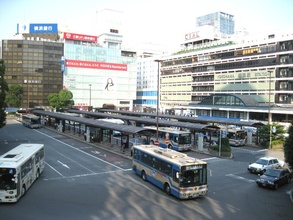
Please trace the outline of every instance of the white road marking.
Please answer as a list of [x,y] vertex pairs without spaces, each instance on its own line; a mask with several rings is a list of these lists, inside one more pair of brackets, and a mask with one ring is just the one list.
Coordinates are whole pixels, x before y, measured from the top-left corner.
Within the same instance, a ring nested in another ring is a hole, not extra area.
[[255,183],[255,180],[250,179],[246,178],[233,174],[228,174],[225,176],[231,177],[235,179],[236,179],[244,181],[251,183]]
[[55,140],[56,141],[65,145],[73,149],[82,153],[95,159],[105,163],[118,169],[123,171],[126,170],[109,162],[103,160],[88,153],[83,151],[68,144],[61,141],[46,134],[37,130],[34,130],[37,132],[41,134],[43,134],[43,135]]
[[84,177],[98,175],[111,173],[120,172],[122,171],[106,171],[108,172],[94,173],[82,174],[71,176],[64,176],[61,174],[60,173],[61,177],[50,178],[46,178],[43,180],[48,181],[52,180],[67,179],[77,178]]
[[59,172],[53,167],[46,162],[44,163],[57,173],[64,178],[66,176],[63,175]]
[[69,169],[71,168],[67,165],[58,160],[56,161],[61,164],[63,166]]

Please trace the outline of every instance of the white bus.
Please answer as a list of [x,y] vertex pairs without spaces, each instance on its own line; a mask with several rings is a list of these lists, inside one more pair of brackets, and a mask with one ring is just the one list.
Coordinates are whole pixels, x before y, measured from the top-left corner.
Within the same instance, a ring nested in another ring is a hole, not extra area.
[[27,144],[21,144],[0,157],[0,202],[17,202],[20,197],[23,196],[30,187],[39,176],[43,172],[45,164],[44,153],[44,144],[33,144],[29,143]]
[[41,126],[41,122],[40,117],[30,114],[25,114],[27,115],[22,115],[22,124],[27,127],[32,128],[40,128]]
[[132,168],[135,173],[141,176],[143,180],[148,181],[162,189],[168,194],[173,195],[181,199],[188,199],[206,195],[208,191],[207,178],[207,163],[198,159],[190,157],[185,154],[173,150],[151,145],[137,145],[133,146],[132,153],[133,158],[132,161]]
[[[247,132],[243,130],[239,129],[235,129],[227,128],[229,129],[223,128],[221,128],[221,133],[223,137],[223,132],[225,135],[229,140],[229,142],[230,146],[235,147],[244,146],[247,142]],[[220,137],[220,130],[215,130],[217,131],[212,132],[210,138],[211,136],[211,143],[218,143],[219,135]],[[205,136],[205,141],[209,141],[209,137],[207,136]]]
[[245,145],[247,140],[246,141],[247,137],[247,132],[243,130],[237,129],[228,129],[227,132],[227,136],[229,140],[230,146],[236,147],[240,146],[244,146]]
[[[189,131],[184,131],[173,128],[167,127],[159,127],[158,130],[158,146],[171,149],[178,151],[190,150],[191,148],[191,132]],[[150,144],[153,145],[155,144],[157,138],[156,136],[156,132],[157,128],[152,126],[146,126],[145,129],[148,129],[152,131],[152,133],[150,139]]]

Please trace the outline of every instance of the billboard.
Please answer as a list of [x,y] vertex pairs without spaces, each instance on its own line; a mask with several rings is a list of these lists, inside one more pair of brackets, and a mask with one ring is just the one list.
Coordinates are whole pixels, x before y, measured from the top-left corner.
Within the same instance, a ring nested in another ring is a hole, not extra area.
[[96,42],[98,41],[98,37],[97,36],[85,35],[72,33],[64,32],[63,38],[65,39],[74,40],[84,41],[91,42]]
[[99,69],[110,70],[127,71],[127,64],[112,63],[100,62],[85,61],[77,60],[66,60],[65,65],[65,66],[69,67],[82,68],[88,68]]
[[29,33],[32,34],[58,34],[58,24],[52,24],[48,23],[50,24],[30,24],[29,29]]

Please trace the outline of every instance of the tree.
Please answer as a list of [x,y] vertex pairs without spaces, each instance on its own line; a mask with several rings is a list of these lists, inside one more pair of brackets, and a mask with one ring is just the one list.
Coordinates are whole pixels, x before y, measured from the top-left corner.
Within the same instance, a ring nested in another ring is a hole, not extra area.
[[6,96],[6,102],[9,108],[10,107],[14,107],[18,108],[21,107],[22,96],[23,94],[23,90],[22,86],[21,86],[17,84],[14,84],[10,86]]
[[285,142],[284,147],[284,151],[285,161],[288,165],[291,168],[289,169],[293,169],[293,130],[292,123],[291,121],[291,126],[289,128],[289,132],[288,130],[289,135]]
[[[283,144],[285,140],[285,135],[284,137],[285,131],[284,126],[281,125],[277,123],[273,123],[272,125],[266,124],[268,125],[263,125],[259,130],[260,145],[264,147],[271,147],[269,146],[270,140],[270,134],[271,136],[271,140],[272,146],[280,144]],[[275,128],[273,132],[272,130],[270,133],[270,129],[272,129]]]
[[60,91],[59,94],[59,98],[62,105],[62,108],[71,108],[74,104],[73,99],[72,101],[73,96],[72,92],[66,89],[64,89]]
[[6,116],[5,109],[6,105],[5,101],[6,97],[6,93],[8,90],[8,86],[5,80],[4,81],[5,69],[5,65],[3,60],[1,58],[0,63],[0,128],[4,127],[6,124]]
[[48,99],[50,106],[52,106],[54,108],[59,108],[60,106],[60,102],[59,95],[56,93],[52,94],[51,93],[48,97]]
[[57,110],[61,110],[65,108],[71,108],[73,104],[74,106],[74,101],[72,100],[73,96],[72,92],[66,89],[62,89],[57,95],[57,93],[51,94],[48,96],[48,100],[51,106],[57,109]]

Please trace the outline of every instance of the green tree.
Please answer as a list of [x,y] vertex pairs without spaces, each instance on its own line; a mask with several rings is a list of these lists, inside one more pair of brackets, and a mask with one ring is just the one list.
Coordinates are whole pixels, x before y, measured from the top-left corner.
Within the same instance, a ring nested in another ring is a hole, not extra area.
[[[270,135],[271,133],[271,140],[272,146],[279,144],[283,144],[285,140],[285,135],[284,137],[285,131],[284,126],[281,125],[277,123],[274,123],[270,126],[269,124],[261,126],[259,130],[260,145],[264,147],[269,147],[270,139]],[[271,128],[273,131],[273,128],[275,128],[274,131],[269,132]]]
[[6,102],[8,107],[14,107],[18,108],[21,107],[22,96],[23,94],[23,90],[22,86],[21,86],[17,84],[14,84],[10,86],[6,96]]
[[51,93],[48,97],[48,99],[50,106],[53,106],[51,107],[58,109],[56,108],[60,108],[61,104],[60,106],[60,102],[59,95],[56,93],[52,94]]
[[62,105],[62,108],[71,108],[74,104],[73,99],[72,101],[73,96],[72,92],[66,89],[64,89],[60,91],[59,94],[59,98]]
[[5,67],[4,60],[0,59],[0,128],[4,127],[6,124],[6,116],[5,109],[6,105],[5,101],[6,97],[6,92],[8,91],[8,87],[7,83],[4,79],[5,71]]
[[289,135],[287,139],[285,140],[284,149],[285,162],[287,163],[291,170],[292,168],[293,170],[293,130],[292,123],[291,121],[291,126],[289,128],[289,132],[288,130]]
[[72,100],[73,96],[72,92],[66,89],[62,89],[57,95],[57,93],[51,94],[48,96],[48,100],[51,106],[55,108],[59,111],[65,108],[71,108],[73,104],[74,106],[74,101]]

